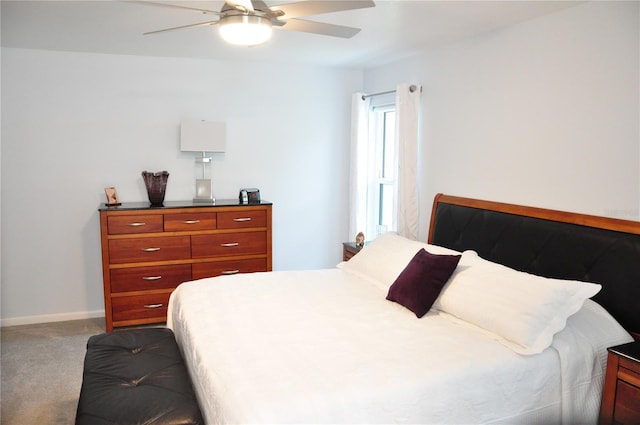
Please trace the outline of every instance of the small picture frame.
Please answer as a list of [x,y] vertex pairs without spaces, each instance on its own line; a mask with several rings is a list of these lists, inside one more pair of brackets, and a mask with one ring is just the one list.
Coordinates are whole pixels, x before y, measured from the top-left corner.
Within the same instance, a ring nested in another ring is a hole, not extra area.
[[118,206],[122,204],[119,200],[116,189],[115,187],[107,187],[104,189],[106,195],[107,201],[105,205],[110,206]]

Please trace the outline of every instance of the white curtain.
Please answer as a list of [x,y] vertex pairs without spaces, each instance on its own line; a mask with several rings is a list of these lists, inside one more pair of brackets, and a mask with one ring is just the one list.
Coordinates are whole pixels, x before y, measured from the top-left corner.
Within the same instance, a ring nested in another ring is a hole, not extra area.
[[355,93],[352,97],[351,147],[350,148],[350,182],[349,186],[350,194],[350,205],[349,240],[354,240],[358,232],[366,230],[367,183],[367,173],[369,118],[370,98],[363,98],[364,93]]
[[419,202],[419,113],[421,86],[404,83],[397,86],[396,93],[396,138],[398,149],[398,158],[396,194],[396,210],[394,215],[397,221],[396,228],[399,235],[415,240],[418,238]]

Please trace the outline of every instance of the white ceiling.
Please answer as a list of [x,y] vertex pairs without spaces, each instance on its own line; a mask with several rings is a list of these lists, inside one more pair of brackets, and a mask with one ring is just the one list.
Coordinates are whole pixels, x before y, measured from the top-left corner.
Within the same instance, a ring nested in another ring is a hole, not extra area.
[[[427,48],[487,32],[579,4],[575,1],[462,1],[376,0],[376,7],[314,16],[306,19],[362,28],[361,32],[350,40],[299,32],[276,30],[271,41],[265,45],[247,48],[227,45],[220,38],[214,25],[144,36],[143,32],[212,20],[215,16],[175,8],[159,7],[119,1],[55,1],[13,1],[1,0],[1,42],[4,47],[153,56],[208,58],[231,60],[265,60],[357,68],[373,67],[417,53]],[[219,11],[224,1],[173,1],[169,3]],[[290,2],[265,0],[271,6]]]

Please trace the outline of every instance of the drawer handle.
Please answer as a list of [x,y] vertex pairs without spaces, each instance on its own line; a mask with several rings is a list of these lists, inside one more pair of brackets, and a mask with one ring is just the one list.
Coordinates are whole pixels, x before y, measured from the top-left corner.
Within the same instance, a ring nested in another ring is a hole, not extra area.
[[161,303],[157,304],[147,304],[143,306],[146,309],[156,309],[161,307],[164,305]]
[[146,222],[131,222],[133,223],[129,223],[128,226],[134,227],[138,227],[146,225]]
[[142,279],[148,281],[153,281],[162,279],[162,276],[143,276]]
[[196,224],[200,223],[200,220],[186,220],[182,222],[185,224]]
[[232,243],[224,243],[220,244],[220,246],[225,247],[234,247],[239,245],[239,243],[238,242],[234,242]]
[[221,274],[226,275],[231,275],[236,274],[240,272],[237,268],[236,270],[234,270],[222,271]]
[[238,222],[245,222],[250,221],[253,219],[250,217],[243,217],[239,218],[234,218],[233,221]]
[[141,251],[146,252],[155,252],[160,251],[161,248],[157,247],[153,247],[155,248],[145,248],[141,249]]

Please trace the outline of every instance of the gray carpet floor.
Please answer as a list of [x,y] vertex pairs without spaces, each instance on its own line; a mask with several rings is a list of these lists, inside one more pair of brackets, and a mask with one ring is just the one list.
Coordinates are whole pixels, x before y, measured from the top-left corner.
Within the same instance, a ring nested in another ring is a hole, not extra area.
[[0,366],[1,370],[0,413],[0,424],[5,425],[60,425],[73,424],[82,380],[82,373],[87,340],[91,336],[105,331],[103,318],[84,320],[6,327],[0,329]]

